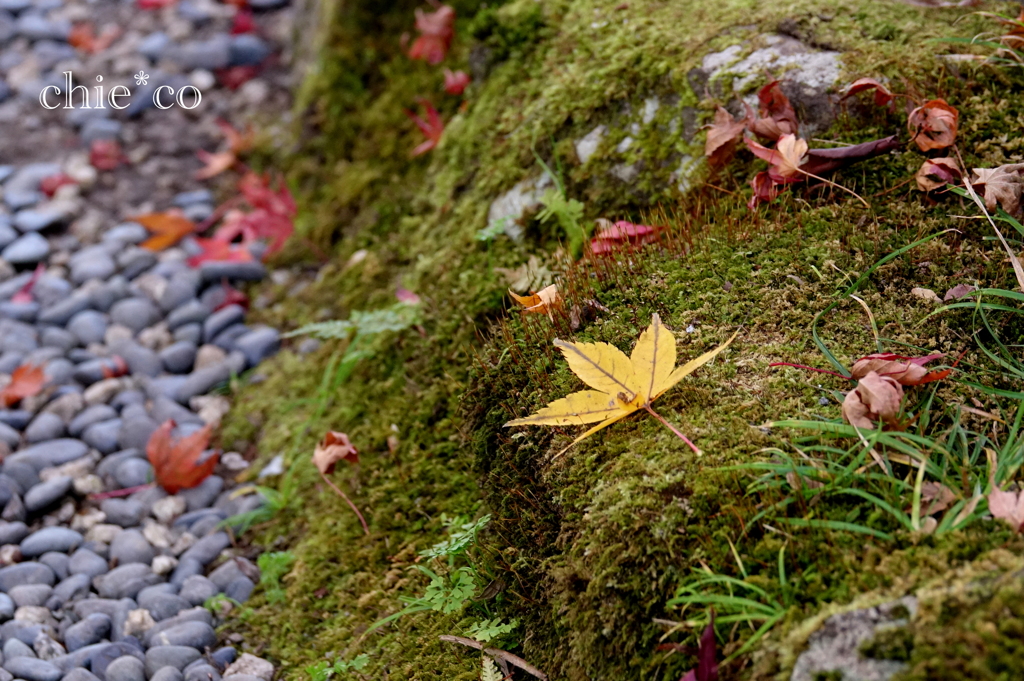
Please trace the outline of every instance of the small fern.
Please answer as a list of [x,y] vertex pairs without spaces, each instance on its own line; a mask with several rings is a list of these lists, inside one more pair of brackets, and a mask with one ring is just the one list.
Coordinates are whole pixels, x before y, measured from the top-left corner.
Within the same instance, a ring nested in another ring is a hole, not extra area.
[[470,626],[466,633],[470,637],[478,641],[485,643],[509,634],[518,626],[518,620],[514,619],[507,623],[503,623],[498,617],[490,620],[486,619],[476,622]]
[[504,677],[494,660],[485,654],[482,658],[482,670],[480,678],[480,681],[503,681]]

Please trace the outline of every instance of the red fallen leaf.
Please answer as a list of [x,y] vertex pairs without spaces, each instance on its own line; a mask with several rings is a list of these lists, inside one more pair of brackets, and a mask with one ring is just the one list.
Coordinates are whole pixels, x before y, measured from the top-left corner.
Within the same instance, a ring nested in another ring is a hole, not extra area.
[[230,286],[229,281],[225,278],[222,282],[222,287],[224,291],[224,298],[221,303],[216,306],[214,312],[232,305],[238,305],[247,310],[249,309],[250,301],[249,297],[244,293]]
[[276,182],[276,188],[271,186],[271,179],[269,174],[261,176],[250,171],[240,179],[238,187],[249,204],[255,208],[277,215],[293,217],[297,214],[297,207],[293,196],[283,178],[279,177]]
[[420,9],[415,10],[416,19],[415,28],[420,34],[414,42],[408,54],[411,59],[427,61],[430,65],[436,65],[443,61],[447,54],[454,36],[454,24],[456,16],[453,8],[447,5],[441,5],[436,11],[427,13]]
[[1002,490],[996,486],[993,479],[991,491],[987,496],[989,510],[994,518],[1002,520],[1011,525],[1016,533],[1020,533],[1024,522],[1024,491],[1018,492],[1010,492]]
[[845,99],[865,91],[874,90],[874,101],[877,106],[885,106],[892,102],[894,95],[886,86],[874,79],[870,78],[862,78],[853,82],[846,90],[841,99]]
[[719,676],[716,641],[714,627],[714,613],[712,612],[710,622],[700,637],[697,655],[698,662],[696,668],[691,670],[681,677],[680,681],[717,681]]
[[175,244],[185,236],[192,233],[195,229],[195,224],[186,218],[181,210],[173,209],[166,212],[145,214],[133,217],[133,221],[141,225],[155,235],[139,245],[143,248],[153,251],[161,251]]
[[215,122],[224,136],[230,151],[236,154],[240,154],[250,149],[252,145],[254,137],[254,132],[251,126],[247,126],[244,131],[238,131],[229,123],[223,119],[219,119]]
[[44,178],[40,183],[40,188],[48,197],[52,197],[61,186],[78,184],[75,180],[66,174],[62,172]]
[[956,184],[963,178],[956,159],[949,157],[925,159],[915,176],[916,183],[919,189],[926,192],[944,187],[948,184]]
[[195,487],[212,474],[220,455],[215,452],[201,461],[204,452],[207,448],[212,431],[211,424],[185,437],[173,441],[171,433],[176,423],[169,418],[153,432],[147,444],[147,456],[153,468],[155,481],[170,494],[175,494],[181,490]]
[[258,75],[261,70],[261,65],[249,65],[245,66],[236,66],[218,69],[213,70],[219,83],[224,86],[233,91],[239,88],[244,84]]
[[826,175],[865,159],[885,154],[893,150],[901,148],[902,145],[896,136],[892,136],[851,146],[827,149],[811,149],[807,151],[807,160],[800,168],[805,172],[820,176]]
[[590,243],[592,253],[596,255],[602,255],[610,253],[627,245],[632,248],[657,241],[658,228],[650,226],[633,224],[626,221],[619,221],[614,224],[607,220],[602,219],[597,222],[602,226],[592,239]]
[[453,72],[449,69],[444,69],[444,89],[447,94],[454,95],[462,95],[464,91],[471,81],[470,75],[461,70]]
[[798,134],[799,123],[794,110],[788,98],[781,90],[780,81],[774,80],[760,89],[758,93],[760,118],[755,118],[748,106],[749,129],[758,136],[769,141],[774,141],[787,134]]
[[904,393],[901,383],[891,376],[881,376],[873,371],[867,371],[860,379],[857,387],[846,394],[842,407],[842,415],[847,422],[858,428],[874,429],[876,422],[891,424],[896,423]]
[[241,8],[235,13],[230,31],[231,35],[236,35],[255,32],[257,27],[253,19],[253,14],[251,10],[247,8]]
[[937,149],[944,149],[951,146],[955,141],[958,125],[958,111],[941,99],[935,99],[928,102],[912,111],[908,117],[908,128],[920,150],[925,152]]
[[198,180],[202,180],[209,179],[224,172],[232,167],[237,161],[236,155],[229,151],[212,153],[201,149],[196,151],[197,157],[204,163],[204,167],[195,173],[194,177]]
[[424,109],[427,116],[427,121],[425,121],[412,111],[406,110],[406,114],[417,126],[428,139],[413,149],[411,153],[413,157],[423,154],[435,148],[440,141],[444,131],[444,123],[439,114],[430,102],[420,97],[417,101]]
[[175,4],[176,0],[137,0],[137,4],[140,9],[147,10],[155,10]]
[[34,297],[32,291],[40,276],[45,270],[43,263],[39,263],[28,281],[10,299],[11,302],[18,303],[29,303],[34,301]]
[[202,250],[201,254],[188,258],[188,265],[194,268],[206,261],[231,262],[248,262],[253,260],[252,255],[245,242],[238,245],[215,238],[204,238],[198,237],[194,240]]
[[119,356],[115,355],[110,358],[110,363],[102,367],[102,375],[104,379],[121,377],[127,375],[130,370],[125,360]]
[[14,406],[24,398],[34,396],[40,393],[46,381],[43,365],[34,365],[26,364],[18,367],[11,373],[11,381],[0,392],[0,402],[7,408]]
[[781,184],[796,182],[800,181],[806,177],[801,171],[801,167],[807,159],[808,146],[806,141],[791,134],[786,134],[779,138],[775,149],[770,149],[749,138],[744,139],[745,144],[752,153],[769,163],[769,176],[775,182]]
[[727,110],[720,106],[716,110],[713,123],[709,126],[705,146],[705,154],[711,167],[718,167],[724,165],[732,156],[735,150],[736,142],[743,133],[750,121],[749,116],[736,121]]
[[852,379],[859,380],[872,372],[880,376],[893,379],[903,386],[916,386],[943,379],[950,375],[952,369],[930,373],[923,367],[927,363],[944,356],[943,352],[919,357],[911,357],[903,356],[892,353],[877,353],[863,357],[856,361],[850,371]]
[[748,209],[752,210],[760,203],[769,203],[775,200],[779,193],[780,184],[772,180],[767,171],[761,171],[754,176],[750,182],[754,192],[748,204]]
[[101,139],[93,141],[90,147],[90,163],[98,170],[102,170],[107,171],[116,169],[122,162],[126,160],[122,152],[120,144],[115,140],[105,140]]
[[420,303],[420,297],[416,294],[403,287],[399,287],[396,291],[395,296],[398,301],[406,304],[415,305]]
[[113,25],[107,25],[97,37],[94,32],[94,25],[90,22],[84,22],[73,26],[68,36],[67,42],[77,49],[87,53],[94,54],[107,49],[121,35],[121,29]]

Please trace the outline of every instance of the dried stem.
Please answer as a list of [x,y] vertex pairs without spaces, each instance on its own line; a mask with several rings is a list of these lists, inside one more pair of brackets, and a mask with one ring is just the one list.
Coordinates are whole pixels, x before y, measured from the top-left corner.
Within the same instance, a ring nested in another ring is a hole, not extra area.
[[87,495],[90,500],[100,500],[128,496],[138,491],[151,488],[155,486],[155,483],[146,483],[144,484],[122,489]]
[[363,516],[359,510],[345,493],[337,486],[322,472],[321,473],[322,478],[350,507],[356,514],[363,528],[365,535],[369,536],[370,532],[367,524]]
[[688,438],[676,428],[664,419],[661,415],[654,411],[650,405],[646,404],[644,408],[685,442],[698,456],[702,455],[702,451]]

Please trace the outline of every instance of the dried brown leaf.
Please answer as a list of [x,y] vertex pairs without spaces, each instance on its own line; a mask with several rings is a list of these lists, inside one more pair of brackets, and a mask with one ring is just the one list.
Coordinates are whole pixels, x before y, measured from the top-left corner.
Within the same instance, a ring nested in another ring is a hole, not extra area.
[[346,433],[335,431],[328,431],[323,438],[317,445],[313,454],[312,461],[323,475],[332,473],[337,462],[344,461],[354,464],[359,462],[358,451],[352,444]]
[[920,150],[925,152],[938,149],[944,149],[952,146],[955,141],[958,125],[958,111],[943,100],[937,99],[928,102],[912,111],[908,118],[908,128]]
[[1002,207],[1009,215],[1019,216],[1021,209],[1021,198],[1024,187],[1020,173],[1024,168],[1024,164],[1009,164],[990,169],[978,168],[973,169],[972,185],[984,185],[983,197],[986,209],[990,212],[994,212],[998,207]]

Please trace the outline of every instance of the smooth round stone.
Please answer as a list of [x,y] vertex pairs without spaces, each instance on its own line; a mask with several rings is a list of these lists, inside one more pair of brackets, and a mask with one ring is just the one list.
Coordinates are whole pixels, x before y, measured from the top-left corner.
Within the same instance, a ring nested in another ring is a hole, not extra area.
[[[234,647],[226,646],[216,650],[209,656],[213,664],[227,671],[225,668],[234,663],[238,656],[237,651]],[[255,657],[250,655],[248,657],[253,658]],[[273,665],[270,665],[272,670]]]
[[13,460],[9,457],[3,464],[2,469],[4,475],[16,481],[20,487],[19,494],[23,493],[40,482],[36,469],[27,462]]
[[114,477],[119,487],[123,489],[135,487],[143,485],[149,482],[153,479],[153,472],[151,464],[145,460],[133,457],[126,460],[119,465],[115,470]]
[[213,531],[221,529],[222,519],[215,516],[207,516],[202,519],[194,523],[189,531],[197,537],[203,537]]
[[[73,380],[75,365],[65,358],[59,357],[46,362],[44,369],[45,373],[52,385],[65,386],[69,388],[74,387],[69,385]],[[56,348],[50,348],[56,351],[60,350]]]
[[[90,118],[82,127],[80,133],[80,137],[83,143],[87,146],[98,140],[118,140],[122,127],[121,122],[116,120],[104,118]],[[104,241],[109,240],[104,237]]]
[[63,438],[37,444],[15,453],[5,459],[5,467],[8,462],[14,461],[28,464],[38,471],[47,467],[58,466],[84,456],[88,450],[88,446],[83,441],[67,438]]
[[26,681],[60,681],[63,674],[59,668],[48,662],[30,657],[17,657],[4,662],[3,668],[17,678]]
[[98,677],[83,667],[75,667],[65,674],[61,681],[101,681]]
[[154,645],[168,645],[187,646],[202,650],[216,645],[216,634],[211,626],[203,622],[186,622],[160,632],[154,636],[152,641]]
[[117,534],[110,546],[110,555],[111,559],[117,560],[119,564],[136,563],[150,564],[157,553],[154,549],[139,530],[129,529]]
[[57,580],[61,580],[65,578],[69,575],[68,567],[70,560],[69,555],[58,552],[49,552],[44,554],[39,558],[39,562],[49,567],[53,570]]
[[193,511],[209,507],[213,504],[219,494],[223,491],[224,481],[220,476],[212,475],[205,479],[197,486],[189,489],[181,490],[177,495],[185,500],[189,511]]
[[127,280],[120,275],[116,275],[94,290],[90,297],[92,306],[101,311],[106,312],[118,301],[127,298],[130,294]]
[[33,322],[37,316],[41,308],[39,303],[34,301],[14,302],[8,301],[0,302],[0,317],[27,322]]
[[61,606],[71,600],[84,597],[88,595],[91,587],[91,575],[81,573],[70,575],[55,586],[52,594],[60,601]]
[[10,638],[5,643],[3,647],[3,655],[5,659],[12,659],[18,657],[25,657],[32,658],[36,657],[34,650],[27,644],[16,638]]
[[232,36],[230,50],[231,66],[256,66],[263,62],[271,53],[272,49],[268,43],[257,35],[249,33]]
[[137,563],[130,563],[115,568],[106,574],[95,579],[95,585],[99,594],[103,598],[132,598],[144,588],[163,581],[159,576],[153,573],[148,565]]
[[213,261],[202,262],[199,269],[204,283],[218,283],[225,279],[232,281],[261,281],[266,275],[266,267],[259,261],[243,262]]
[[[80,533],[65,527],[55,526],[36,531],[24,539],[20,545],[22,555],[29,558],[38,556],[50,551],[69,552],[82,543],[83,538]],[[52,576],[52,570],[46,568]]]
[[92,303],[90,295],[75,294],[70,296],[45,307],[40,313],[37,321],[41,323],[62,326],[66,324],[71,318],[75,314],[89,308]]
[[162,423],[169,419],[174,421],[180,425],[190,423],[203,424],[202,420],[193,412],[183,406],[172,400],[162,396],[156,398],[152,401],[150,413],[153,419],[158,423]]
[[68,568],[72,575],[85,575],[90,578],[105,574],[109,568],[108,562],[90,550],[82,548],[77,550],[71,555]]
[[162,371],[163,364],[159,356],[153,351],[134,342],[128,342],[116,343],[113,348],[114,352],[124,359],[133,375],[143,375],[155,377]]
[[51,306],[69,297],[73,290],[71,284],[65,279],[60,277],[43,274],[37,281],[33,289],[33,297],[45,307]]
[[41,192],[35,191],[22,191],[14,190],[5,192],[3,199],[9,208],[16,211],[35,205],[46,198]]
[[28,606],[43,606],[53,593],[53,587],[43,584],[36,584],[34,585],[23,585],[12,588],[8,594],[14,602],[17,607]]
[[160,353],[159,357],[167,371],[174,373],[181,374],[189,372],[193,367],[195,360],[197,348],[194,342],[187,341],[180,341],[168,346]]
[[200,344],[202,337],[202,326],[198,323],[189,323],[180,326],[174,330],[173,337],[175,341],[186,341],[196,345]]
[[29,533],[28,528],[24,522],[17,521],[15,522],[8,522],[0,521],[0,545],[13,544],[19,544]]
[[157,261],[156,255],[150,251],[139,248],[132,248],[118,255],[117,262],[122,269],[123,276],[130,280],[133,280],[144,272],[152,267]]
[[217,669],[204,661],[195,663],[184,670],[184,675],[185,681],[221,681],[221,676]]
[[97,643],[107,637],[111,628],[111,619],[108,615],[101,613],[94,613],[69,627],[64,633],[64,642],[69,652]]
[[224,590],[225,595],[240,603],[247,601],[255,588],[255,583],[247,577],[241,576],[232,581]]
[[140,607],[148,610],[155,621],[159,621],[167,619],[176,615],[182,611],[192,607],[192,604],[187,600],[176,594],[162,593],[158,593],[144,597],[140,594],[138,602]]
[[64,434],[65,427],[63,419],[56,414],[49,412],[42,412],[31,422],[25,432],[25,438],[28,443],[33,444],[58,438]]
[[210,315],[210,310],[205,304],[198,300],[192,299],[176,308],[169,313],[166,319],[169,330],[174,331],[180,327],[187,324],[202,324]]
[[103,343],[108,326],[107,315],[95,310],[83,310],[72,317],[67,324],[67,330],[76,337],[81,345],[85,346],[91,343]]
[[225,307],[210,314],[203,324],[204,341],[209,342],[230,326],[241,323],[244,319],[245,311],[241,306],[234,304]]
[[15,607],[13,600],[6,594],[0,594],[0,621],[5,621],[14,617]]
[[0,569],[0,591],[7,592],[13,587],[25,584],[43,584],[52,585],[56,582],[54,572],[47,566],[37,562],[25,562]]
[[180,404],[187,404],[192,397],[208,393],[217,386],[228,382],[232,374],[230,363],[225,361],[194,371],[188,375],[185,379],[176,389],[173,396]]
[[250,332],[250,328],[244,324],[234,324],[225,329],[212,340],[211,344],[222,349],[226,352],[229,352],[235,348],[235,341]]
[[18,238],[18,232],[13,229],[10,225],[3,221],[0,225],[0,248],[5,247]]
[[[62,499],[71,491],[74,479],[70,476],[60,476],[33,486],[24,496],[23,500],[27,511],[31,513],[35,513],[47,508]],[[64,552],[64,548],[49,549],[50,550]],[[40,555],[47,551],[41,551],[34,555]],[[81,535],[78,540],[81,541]]]
[[158,670],[151,676],[150,681],[183,681],[184,678],[182,672],[174,667],[167,666]]
[[192,40],[179,45],[172,46],[167,50],[166,57],[180,66],[183,71],[189,71],[197,69],[213,70],[227,67],[230,63],[230,37],[225,34],[218,34],[207,40]]
[[57,224],[63,221],[66,217],[63,213],[51,210],[41,210],[25,209],[16,213],[14,217],[14,226],[22,232],[38,232]]
[[197,560],[192,557],[187,559],[180,559],[171,576],[170,583],[176,585],[181,585],[189,578],[193,576],[201,576],[205,566]]
[[89,406],[79,413],[70,423],[68,427],[68,433],[77,438],[90,426],[105,421],[117,418],[117,413],[115,409],[108,405],[104,404]]
[[198,541],[194,545],[184,552],[180,558],[182,560],[191,559],[195,560],[204,565],[206,565],[213,561],[222,551],[230,546],[230,540],[226,532],[220,532],[203,538]]
[[142,225],[132,222],[126,222],[118,225],[106,231],[101,238],[105,242],[119,242],[137,244],[149,238],[150,234]]
[[254,366],[277,352],[280,348],[280,335],[278,331],[269,327],[261,327],[250,331],[240,336],[234,340],[234,348],[242,352],[249,366]]
[[104,454],[109,454],[119,450],[118,438],[122,423],[122,419],[118,418],[91,425],[82,433],[82,440],[90,446]]
[[9,351],[0,355],[0,373],[6,374],[10,374],[21,365],[24,363],[24,356],[22,353]]
[[113,304],[110,310],[111,321],[126,327],[136,333],[157,322],[161,316],[159,311],[152,302],[144,298],[135,297],[121,300]]
[[0,442],[3,442],[12,449],[16,448],[20,442],[20,436],[16,430],[5,423],[0,423]]
[[43,346],[59,348],[65,352],[77,346],[79,341],[77,337],[68,330],[57,327],[45,327],[40,334],[40,341]]
[[184,580],[178,595],[193,606],[201,606],[209,599],[220,593],[220,589],[209,579],[201,575],[193,575]]
[[[145,408],[141,405],[130,405],[122,411],[122,422],[118,437],[119,445],[125,449],[145,449],[152,434],[160,424],[146,415]],[[117,473],[115,468],[114,474],[116,478]]]
[[160,669],[171,668],[180,671],[197,660],[201,659],[201,654],[194,647],[174,645],[165,645],[149,648],[145,654],[145,668],[148,676],[154,676]]
[[35,264],[50,254],[50,246],[46,239],[37,233],[31,232],[20,237],[0,251],[0,257],[13,265],[28,264]]
[[135,657],[130,655],[126,655],[114,660],[108,665],[105,672],[105,677],[106,681],[146,681],[145,668],[144,663]]
[[146,507],[140,502],[130,499],[111,498],[104,500],[101,504],[101,509],[105,515],[108,523],[127,528],[139,525],[146,513]]
[[110,402],[110,406],[117,410],[121,410],[129,405],[144,405],[146,398],[144,394],[138,390],[125,390],[118,393]]

